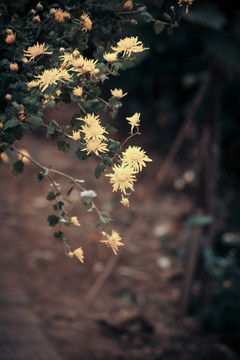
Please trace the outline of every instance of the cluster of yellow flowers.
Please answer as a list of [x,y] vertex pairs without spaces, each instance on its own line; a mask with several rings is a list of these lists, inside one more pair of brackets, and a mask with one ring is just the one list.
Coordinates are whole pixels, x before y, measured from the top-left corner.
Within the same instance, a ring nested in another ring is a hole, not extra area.
[[69,137],[78,142],[81,138],[81,132],[83,135],[83,139],[86,147],[82,150],[86,150],[88,155],[91,153],[94,153],[99,156],[99,152],[104,153],[108,152],[106,140],[107,141],[105,134],[108,134],[104,127],[100,123],[100,118],[93,113],[92,114],[88,114],[83,118],[78,118],[76,119],[84,121],[84,125],[77,131],[73,131],[73,135],[69,135]]

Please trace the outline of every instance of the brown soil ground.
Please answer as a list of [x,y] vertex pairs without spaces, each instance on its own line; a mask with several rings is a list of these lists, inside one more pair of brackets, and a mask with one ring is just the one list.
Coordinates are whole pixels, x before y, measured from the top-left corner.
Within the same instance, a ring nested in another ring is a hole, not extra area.
[[[186,248],[187,240],[184,235],[184,222],[194,208],[194,202],[191,197],[172,190],[149,196],[152,180],[161,163],[159,155],[155,153],[150,154],[154,161],[142,174],[131,200],[132,204],[129,209],[123,208],[119,201],[119,194],[113,194],[108,179],[104,176],[97,180],[92,176],[97,161],[79,161],[70,154],[65,155],[59,152],[52,141],[37,137],[27,141],[27,148],[34,158],[44,165],[52,164],[54,168],[68,173],[78,178],[85,178],[87,189],[95,189],[98,194],[97,202],[101,207],[110,212],[115,220],[108,228],[118,230],[126,244],[116,257],[100,240],[96,227],[97,217],[95,213],[88,213],[81,204],[79,191],[73,190],[70,197],[72,202],[70,216],[77,215],[81,222],[81,227],[66,228],[66,232],[72,239],[71,245],[72,249],[82,246],[85,252],[85,263],[81,264],[78,260],[66,257],[63,245],[51,236],[57,229],[49,227],[46,218],[53,213],[51,203],[45,199],[51,189],[45,180],[39,183],[36,178],[37,168],[32,164],[26,164],[24,173],[17,177],[11,176],[11,164],[0,163],[1,175],[0,181],[1,193],[1,250],[0,254],[2,281],[5,285],[21,287],[29,297],[31,309],[41,321],[46,336],[64,360],[105,360],[109,359],[128,360],[187,360],[238,359],[227,347],[219,342],[217,336],[208,332],[201,327],[197,320],[190,316],[180,317],[182,287],[185,270],[186,257],[181,257],[182,250]],[[167,180],[170,185],[180,170],[173,167]],[[55,177],[67,190],[70,184],[63,178]],[[19,143],[18,148],[26,146]]]

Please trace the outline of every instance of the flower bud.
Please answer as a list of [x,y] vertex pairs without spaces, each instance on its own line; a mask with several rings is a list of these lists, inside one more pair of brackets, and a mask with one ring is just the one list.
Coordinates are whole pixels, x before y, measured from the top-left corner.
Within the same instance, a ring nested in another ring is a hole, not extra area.
[[15,43],[16,33],[13,33],[12,29],[6,29],[7,35],[5,39],[5,42],[9,44],[13,43],[14,41]]
[[53,14],[57,11],[55,10],[57,9],[51,8],[49,12],[50,15],[55,15]]
[[18,71],[19,68],[17,63],[15,61],[14,63],[10,63],[10,67],[9,65],[10,69],[10,70],[14,71]]
[[64,53],[65,52],[65,48],[63,47],[62,46],[59,50],[60,53]]
[[40,1],[36,6],[36,8],[37,10],[42,11],[43,9],[43,7]]
[[35,15],[37,16],[34,16],[33,21],[34,22],[41,23],[41,20],[39,15]]
[[36,10],[35,9],[31,9],[29,12],[30,15],[35,15],[36,14]]
[[126,1],[123,6],[123,8],[128,10],[132,10],[133,6],[133,2],[131,1]]
[[8,93],[5,95],[5,99],[9,101],[13,100],[12,99],[12,95]]

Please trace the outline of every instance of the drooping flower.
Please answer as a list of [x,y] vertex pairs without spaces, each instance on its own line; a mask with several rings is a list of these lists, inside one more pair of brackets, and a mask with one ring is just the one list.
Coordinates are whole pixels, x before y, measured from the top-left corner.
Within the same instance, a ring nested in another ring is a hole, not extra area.
[[83,88],[79,86],[73,89],[73,93],[76,97],[77,96],[81,97],[83,93]]
[[132,117],[128,117],[126,118],[131,126],[131,133],[133,133],[134,126],[135,127],[137,127],[137,130],[140,125],[140,115],[142,114],[138,113],[135,113]]
[[122,194],[122,198],[120,202],[124,207],[129,207],[129,202],[128,198],[123,197],[123,196]]
[[112,63],[116,61],[117,60],[117,56],[118,56],[116,52],[111,53],[107,53],[105,52],[103,56],[103,57],[108,63]]
[[127,37],[118,41],[117,45],[116,47],[112,47],[112,50],[116,52],[117,53],[123,52],[123,56],[128,55],[126,56],[130,57],[132,53],[139,53],[143,51],[149,49],[147,48],[143,48],[143,45],[141,41],[138,41],[138,37],[132,37],[134,36],[130,37]]
[[77,216],[74,216],[70,218],[71,225],[72,224],[75,226],[79,226],[77,227],[81,226],[78,220]]
[[18,71],[19,68],[17,63],[16,62],[10,63],[9,67],[10,69],[10,70],[14,71]]
[[33,22],[36,22],[40,24],[41,23],[41,19],[39,15],[37,15],[33,17]]
[[48,69],[43,71],[41,75],[35,76],[35,77],[40,88],[43,92],[49,85],[55,84],[56,86],[57,82],[57,81],[61,81],[61,73],[59,69],[58,68],[54,68],[52,69]]
[[12,99],[12,95],[8,93],[5,95],[5,99],[9,101],[13,100]]
[[32,60],[36,59],[34,58],[36,57],[43,54],[51,54],[54,52],[50,51],[51,52],[45,50],[49,49],[48,48],[48,46],[45,46],[45,43],[41,44],[40,45],[37,41],[37,44],[29,47],[28,48],[27,50],[24,50],[25,56],[28,57],[29,57],[29,61]]
[[88,15],[88,14],[85,13],[85,12],[81,15],[80,20],[81,18],[80,22],[83,31],[87,32],[87,31],[92,29],[92,22]]
[[15,42],[16,37],[16,33],[15,33],[10,29],[6,29],[7,35],[5,39],[5,42],[8,44],[13,44],[11,43]]
[[60,23],[63,23],[65,20],[70,19],[70,14],[66,11],[64,11],[60,8],[53,12],[52,10],[53,16],[55,20],[56,21]]
[[112,184],[114,192],[118,190],[118,189],[125,194],[127,189],[134,191],[134,186],[133,182],[136,181],[136,171],[130,166],[117,165],[115,164],[112,169],[113,173],[104,175],[110,177],[110,183]]
[[117,89],[115,88],[114,90],[110,90],[113,97],[114,95],[114,97],[119,99],[127,95],[128,93],[123,94],[123,93],[122,89]]
[[138,171],[136,172],[142,171],[142,168],[147,166],[146,165],[145,162],[150,162],[152,161],[146,154],[144,150],[137,146],[129,146],[122,154],[122,163],[123,165],[132,166],[134,170]]
[[179,0],[178,3],[178,4],[180,7],[185,6],[186,6],[185,10],[187,15],[188,13],[190,4],[191,6],[194,0]]
[[87,155],[88,155],[92,152],[96,154],[97,155],[99,155],[99,152],[106,153],[108,151],[107,144],[100,139],[90,139],[86,141],[86,148],[82,149],[87,151]]
[[117,255],[118,247],[124,245],[121,241],[122,239],[117,231],[113,230],[112,229],[112,233],[113,234],[109,235],[104,232],[102,232],[102,235],[107,237],[105,238],[107,239],[101,240],[101,242],[106,244],[109,247],[111,247],[115,255]]
[[68,135],[68,137],[73,139],[75,141],[79,141],[81,137],[80,132],[81,131],[73,131],[72,137],[71,135]]
[[74,256],[78,258],[80,262],[84,263],[84,255],[83,251],[81,247],[80,247],[76,249],[72,252],[69,252],[68,255],[71,259]]

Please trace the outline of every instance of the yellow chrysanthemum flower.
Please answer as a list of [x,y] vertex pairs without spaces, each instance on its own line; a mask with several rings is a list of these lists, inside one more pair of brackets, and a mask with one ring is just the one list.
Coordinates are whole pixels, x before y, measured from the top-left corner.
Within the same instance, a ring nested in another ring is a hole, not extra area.
[[106,244],[109,247],[111,247],[115,255],[117,255],[118,247],[124,245],[121,241],[122,239],[117,231],[113,230],[112,229],[112,233],[113,234],[109,235],[104,232],[101,233],[103,234],[101,235],[106,236],[107,239],[103,240],[101,240],[101,242]]
[[114,192],[118,190],[118,189],[125,194],[126,194],[126,189],[134,190],[133,182],[136,181],[136,175],[135,177],[136,172],[131,166],[115,165],[112,167],[113,173],[104,175],[110,177],[110,183],[112,184]]
[[63,23],[65,20],[70,19],[70,14],[66,11],[64,11],[60,8],[56,10],[53,14],[53,16],[55,20],[56,21],[60,23]]
[[62,65],[63,69],[65,67],[69,67],[71,64],[73,59],[73,55],[71,53],[65,52],[64,53],[64,54],[60,56],[59,57],[62,62]]
[[56,86],[57,82],[57,81],[61,81],[61,72],[58,68],[54,68],[52,69],[44,70],[42,74],[34,77],[37,79],[38,79],[37,82],[40,88],[43,92],[49,85],[55,84]]
[[83,88],[79,86],[73,89],[73,93],[76,97],[77,96],[81,97],[83,93]]
[[84,121],[87,126],[90,126],[97,123],[100,124],[100,122],[99,115],[96,115],[95,117],[94,113],[89,114],[89,113],[83,118],[77,118],[77,120],[81,120]]
[[18,154],[18,159],[25,163],[29,163],[31,161],[25,156],[29,156],[30,158],[30,153],[25,149],[19,149],[19,151],[23,154]]
[[191,6],[194,0],[179,0],[178,3],[178,4],[180,7],[185,6],[186,6],[185,10],[187,15],[188,13],[190,4]]
[[87,13],[86,15],[85,11],[81,16],[80,19],[81,19],[80,23],[82,26],[82,30],[86,32],[87,32],[87,31],[92,29],[92,22],[88,15]]
[[71,62],[71,63],[74,68],[75,68],[77,69],[73,69],[71,70],[79,71],[79,73],[82,69],[84,65],[85,61],[83,56],[81,54],[79,57],[75,59],[74,57]]
[[107,144],[101,141],[103,140],[100,139],[90,139],[86,141],[86,148],[82,149],[87,151],[87,155],[88,155],[92,152],[96,154],[97,155],[99,155],[99,152],[106,153],[108,151]]
[[117,43],[117,47],[112,47],[112,50],[117,53],[123,52],[123,56],[128,55],[126,56],[130,57],[132,53],[136,53],[136,54],[148,49],[149,48],[143,48],[143,45],[141,41],[138,41],[138,37],[132,37],[134,36],[130,37],[127,37],[123,39],[122,39]]
[[118,56],[116,52],[112,52],[114,53],[104,53],[103,57],[108,63],[112,63],[116,61],[117,60],[117,56]]
[[25,56],[28,57],[29,57],[29,61],[32,60],[36,59],[34,58],[36,57],[43,54],[51,54],[54,52],[50,51],[51,52],[45,50],[49,49],[48,48],[48,46],[45,47],[45,43],[41,44],[40,45],[37,41],[37,44],[29,47],[28,48],[27,50],[24,50]]
[[73,131],[72,137],[71,135],[68,135],[68,137],[73,139],[75,141],[79,141],[81,137],[80,132],[81,131]]
[[135,113],[132,117],[128,117],[126,118],[131,126],[131,133],[133,133],[134,126],[135,127],[137,127],[137,129],[140,125],[140,115],[142,114],[138,113]]
[[69,252],[68,255],[71,259],[74,256],[78,258],[80,262],[84,263],[84,255],[83,251],[81,247],[78,248],[72,252]]
[[80,131],[84,134],[85,141],[86,140],[92,139],[97,140],[106,140],[106,138],[104,135],[104,134],[108,134],[104,127],[102,127],[97,121],[89,126],[87,125],[83,125]]
[[59,73],[61,79],[65,81],[69,81],[71,79],[72,75],[70,75],[66,69],[61,69]]
[[122,194],[122,198],[120,202],[124,207],[129,207],[129,202],[128,198],[123,197],[123,196]]
[[129,146],[122,154],[122,164],[125,166],[132,166],[134,170],[138,171],[136,172],[142,171],[142,168],[147,166],[146,165],[145,162],[151,162],[152,160],[146,155],[144,150],[141,149],[141,147],[133,146]]
[[77,227],[81,226],[78,220],[77,216],[74,216],[70,218],[71,225],[72,224],[75,226],[79,226]]
[[127,95],[128,93],[123,94],[123,93],[122,89],[117,89],[115,88],[114,90],[110,90],[113,97],[114,95],[114,97],[119,99]]

